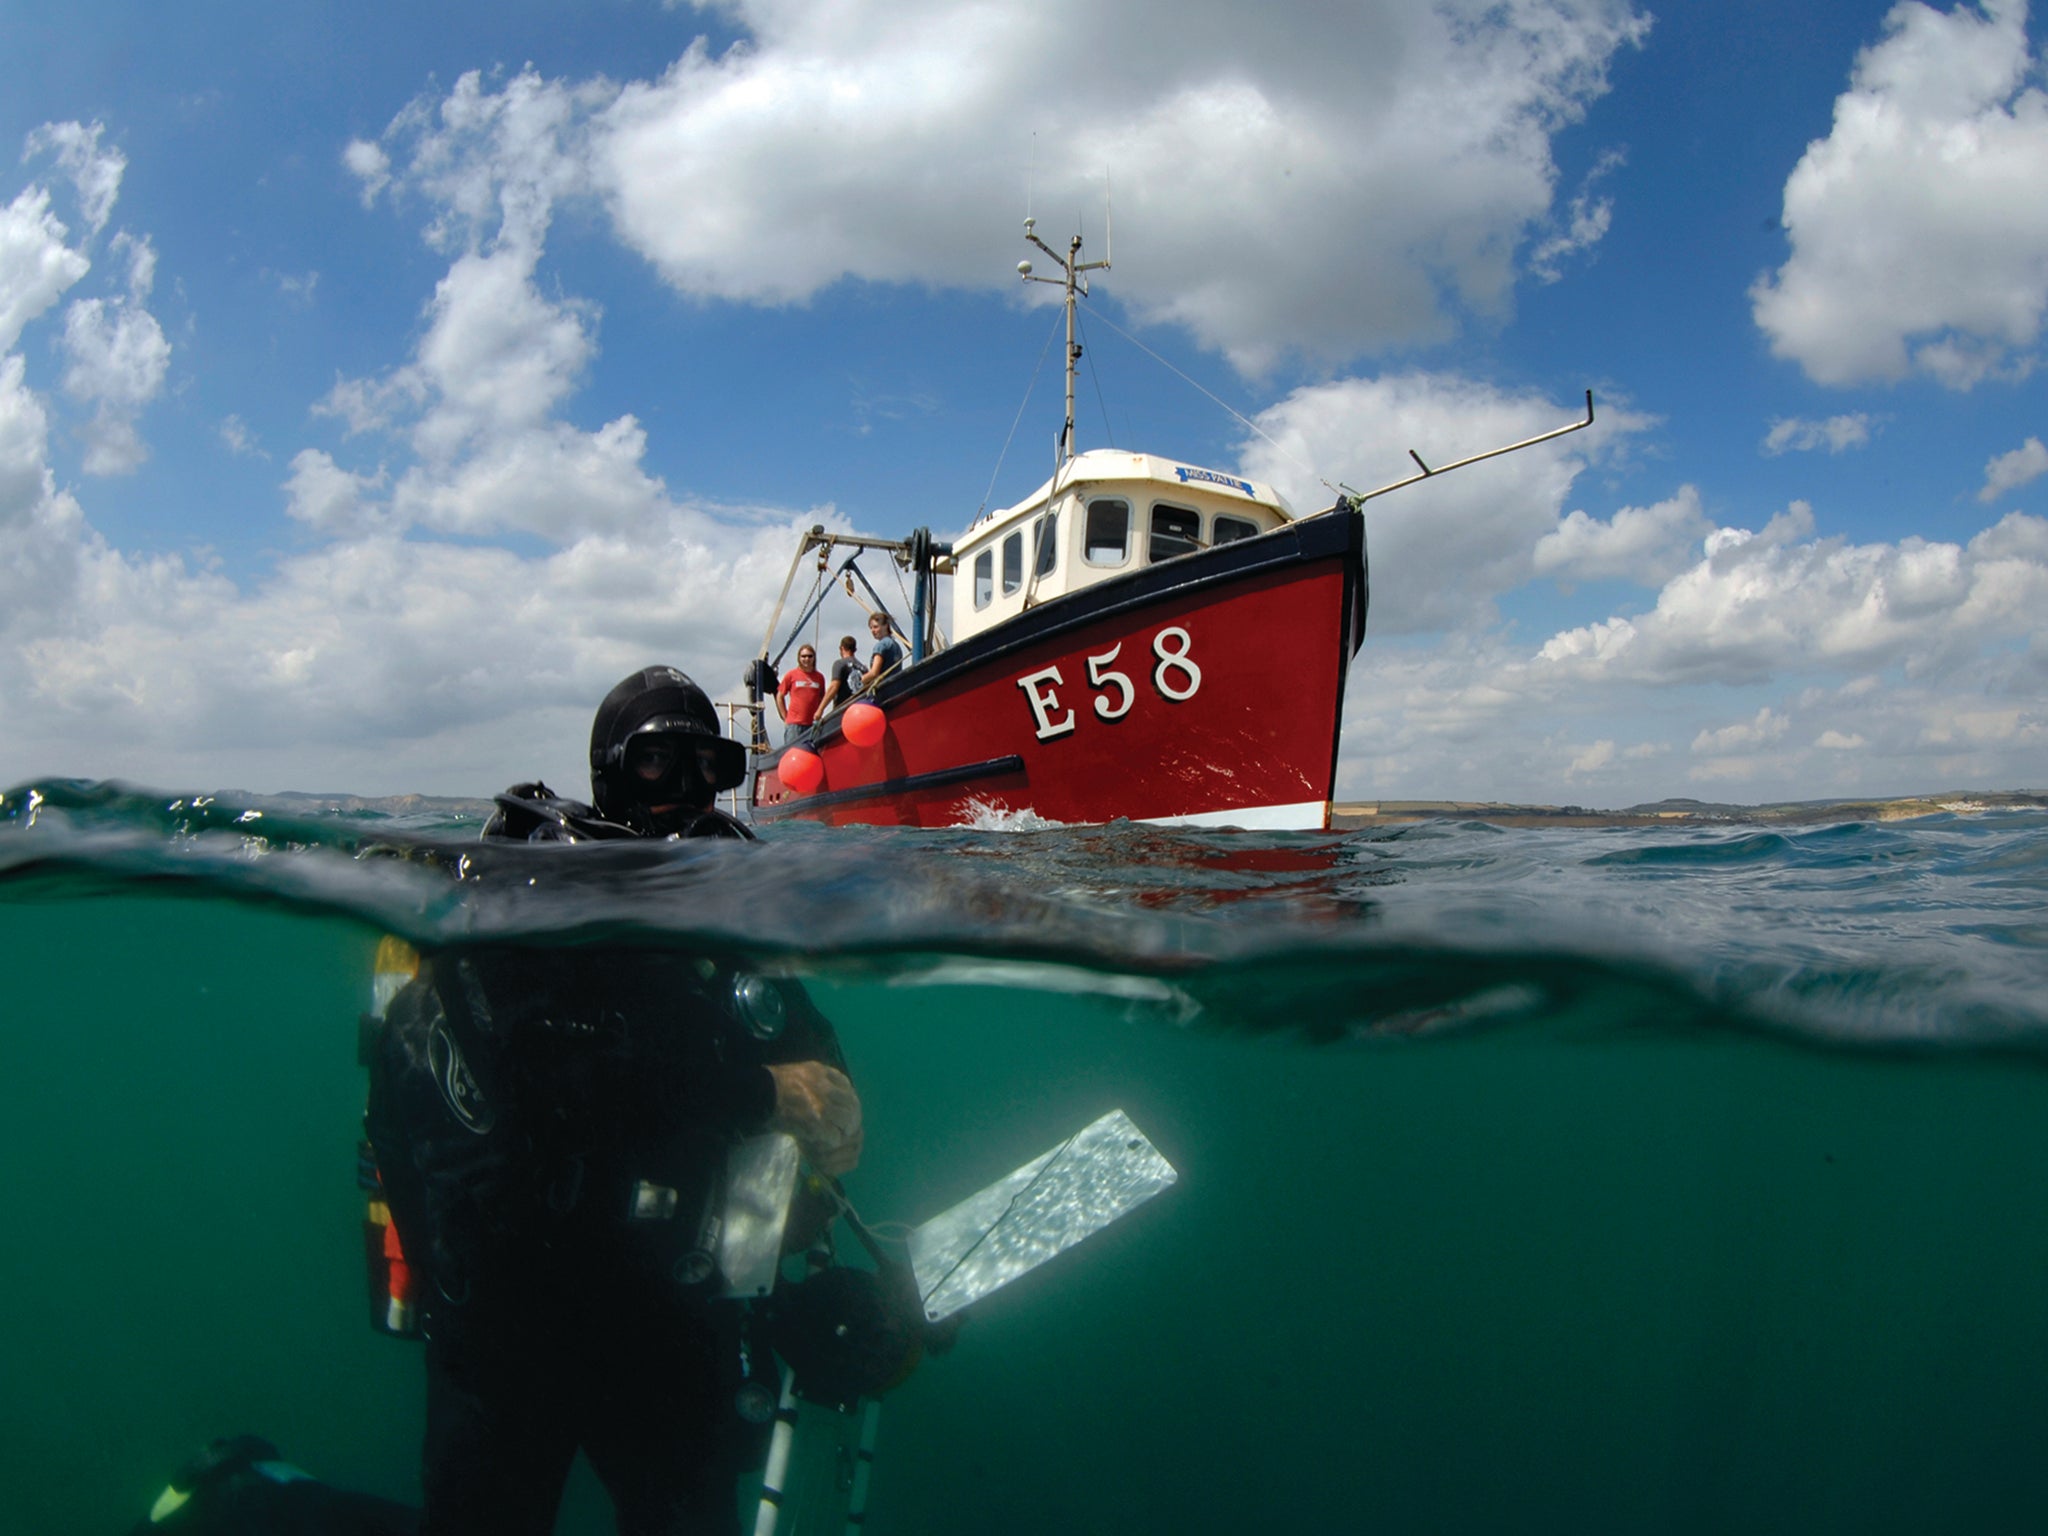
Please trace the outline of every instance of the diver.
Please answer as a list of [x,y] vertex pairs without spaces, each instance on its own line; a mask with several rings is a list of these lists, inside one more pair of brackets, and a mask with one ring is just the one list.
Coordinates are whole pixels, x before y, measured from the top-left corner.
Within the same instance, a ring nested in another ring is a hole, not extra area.
[[[747,972],[724,959],[644,947],[500,945],[434,953],[392,999],[370,1053],[369,1140],[407,1266],[415,1277],[427,1357],[423,1534],[540,1535],[551,1530],[572,1458],[581,1449],[612,1498],[622,1536],[737,1531],[736,1480],[762,1447],[767,1414],[744,1409],[775,1398],[774,1351],[752,1311],[718,1295],[707,1232],[717,1229],[716,1190],[734,1146],[754,1132],[787,1131],[822,1177],[850,1171],[862,1152],[861,1106],[831,1027],[799,985]],[[751,838],[712,802],[744,774],[745,748],[720,733],[708,698],[684,673],[651,667],[619,683],[598,708],[590,741],[593,804],[563,801],[535,782],[508,791],[484,831],[489,840],[582,842],[618,838]]]
[[[863,1152],[862,1109],[831,1026],[801,987],[712,956],[633,946],[478,942],[423,955],[391,937],[380,944],[364,1046],[372,1080],[361,1177],[384,1226],[369,1245],[374,1326],[425,1340],[424,1511],[319,1482],[253,1434],[216,1441],[176,1473],[134,1536],[543,1536],[552,1530],[571,1462],[581,1450],[612,1498],[621,1536],[737,1536],[742,1472],[764,1471],[755,1532],[860,1529],[880,1397],[952,1343],[969,1305],[1168,1187],[1178,1175],[1118,1110],[908,1235],[899,1257],[859,1218],[836,1181]],[[680,671],[652,667],[618,684],[599,707],[590,742],[593,804],[565,801],[534,781],[502,794],[484,835],[490,844],[752,837],[711,802],[744,771],[744,748],[721,735],[708,698]],[[749,1160],[765,1143],[784,1159],[778,1222],[737,1198]],[[839,1264],[828,1231],[843,1219],[875,1267]],[[532,855],[500,849],[516,878],[536,868]],[[791,1284],[782,1260],[802,1252],[806,1277]],[[797,1182],[796,1148],[813,1175]]]

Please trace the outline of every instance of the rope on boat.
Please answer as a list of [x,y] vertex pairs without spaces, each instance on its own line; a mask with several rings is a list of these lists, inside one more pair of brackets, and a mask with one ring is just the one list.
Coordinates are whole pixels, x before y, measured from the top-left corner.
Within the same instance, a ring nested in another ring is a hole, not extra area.
[[1092,346],[1085,340],[1085,324],[1077,311],[1076,321],[1077,331],[1084,334],[1084,339],[1081,344],[1083,356],[1087,358],[1089,375],[1097,393],[1098,405],[1105,426],[1105,438],[1110,448],[1115,448],[1114,433],[1107,410],[1098,370],[1095,364]]
[[1333,483],[1320,476],[1312,466],[1249,418],[1102,314],[1097,311],[1095,318],[1195,389],[1269,444],[1298,467],[1334,492],[1340,490]]

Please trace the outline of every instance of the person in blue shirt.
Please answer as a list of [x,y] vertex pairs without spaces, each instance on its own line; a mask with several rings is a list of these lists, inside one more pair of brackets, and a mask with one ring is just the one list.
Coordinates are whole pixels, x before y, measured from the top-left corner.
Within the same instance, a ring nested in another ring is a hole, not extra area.
[[874,649],[868,666],[861,679],[862,692],[871,692],[880,679],[901,665],[904,655],[903,646],[895,635],[892,619],[884,610],[870,615],[868,627]]

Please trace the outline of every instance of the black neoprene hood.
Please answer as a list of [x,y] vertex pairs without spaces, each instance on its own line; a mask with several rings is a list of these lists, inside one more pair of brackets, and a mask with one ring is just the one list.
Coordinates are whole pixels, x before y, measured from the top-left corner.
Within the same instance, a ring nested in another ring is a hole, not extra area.
[[718,774],[714,789],[723,790],[739,784],[745,775],[745,747],[721,733],[714,708],[704,691],[680,670],[659,665],[638,671],[617,684],[601,703],[594,718],[590,743],[593,804],[606,818],[623,818],[635,802],[624,778],[625,745],[631,736],[649,729],[710,738],[717,752]]

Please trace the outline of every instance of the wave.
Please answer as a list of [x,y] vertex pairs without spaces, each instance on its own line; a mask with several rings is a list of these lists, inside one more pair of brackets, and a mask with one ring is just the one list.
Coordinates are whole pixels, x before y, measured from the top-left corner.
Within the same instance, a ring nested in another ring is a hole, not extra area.
[[941,832],[781,825],[759,843],[647,843],[528,846],[477,841],[484,804],[318,808],[291,797],[172,795],[116,783],[52,779],[0,795],[0,900],[21,903],[146,894],[275,906],[397,934],[419,945],[642,943],[706,948],[794,974],[856,976],[892,985],[1004,986],[1106,997],[1154,1023],[1362,1046],[1506,1030],[1648,1034],[1687,1027],[1759,1031],[1808,1045],[2038,1052],[2048,1047],[2048,1011],[2036,995],[2048,938],[2048,815],[2020,811],[1776,829],[1520,829],[1449,820],[1344,834],[1250,834],[1129,824],[1020,830],[1007,822]]

